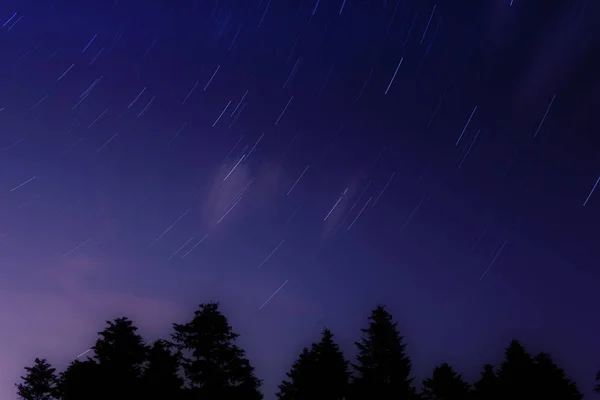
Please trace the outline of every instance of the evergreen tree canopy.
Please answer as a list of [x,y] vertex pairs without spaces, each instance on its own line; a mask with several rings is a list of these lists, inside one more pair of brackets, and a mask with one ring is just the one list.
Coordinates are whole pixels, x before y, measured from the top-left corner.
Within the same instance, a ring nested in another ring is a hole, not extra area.
[[600,394],[600,370],[599,370],[596,375],[596,384],[594,388],[594,390],[595,392]]
[[61,400],[101,400],[105,398],[106,394],[106,380],[99,365],[93,360],[89,359],[85,361],[74,360],[65,371],[61,373],[60,378],[59,390]]
[[550,356],[545,353],[540,353],[536,357],[532,357],[517,340],[513,340],[505,352],[505,359],[498,373],[498,379],[500,387],[500,392],[504,398],[509,398],[517,400],[527,400],[533,398],[550,398],[558,400],[579,400],[584,398],[573,381],[566,377],[565,372],[555,364]]
[[444,363],[434,368],[432,377],[422,381],[423,388],[421,396],[425,400],[465,400],[468,398],[470,391],[470,387],[454,369],[448,363]]
[[500,368],[498,375],[502,397],[517,400],[528,400],[535,397],[534,385],[532,381],[534,364],[531,356],[517,340],[512,340],[505,352],[505,359]]
[[140,393],[142,368],[146,359],[148,349],[143,343],[143,338],[136,333],[138,329],[129,318],[119,318],[112,321],[107,321],[107,327],[102,331],[98,333],[99,337],[92,349],[94,353],[94,359],[98,364],[100,373],[105,382],[102,386],[102,391],[110,398],[128,400]]
[[143,371],[142,380],[143,389],[145,394],[144,399],[164,399],[177,400],[181,395],[181,391],[184,383],[182,378],[179,376],[180,360],[181,355],[178,351],[172,352],[173,344],[163,340],[156,340],[149,350],[146,364]]
[[49,364],[46,359],[35,358],[33,367],[25,367],[27,374],[21,377],[23,383],[16,384],[19,398],[25,400],[51,400],[57,398],[57,388],[58,378],[56,375],[56,369]]
[[234,343],[239,335],[233,332],[226,318],[218,309],[218,303],[208,303],[200,305],[192,320],[186,324],[173,324],[174,332],[172,336],[174,343],[184,352],[183,369],[191,390],[192,398],[197,399],[262,400],[262,395],[259,390],[261,382],[254,374],[254,369],[245,357],[245,352]]
[[[262,400],[261,384],[243,350],[234,343],[238,337],[220,310],[218,303],[201,304],[187,324],[173,324],[172,342],[157,340],[147,346],[131,320],[122,317],[108,322],[92,349],[95,353],[84,361],[75,360],[57,377],[55,369],[44,359],[36,358],[16,387],[20,400],[222,400]],[[517,341],[513,340],[505,350],[504,359],[497,371],[491,364],[485,365],[478,381],[471,388],[449,364],[444,363],[434,368],[432,376],[422,381],[422,392],[417,396],[411,377],[411,362],[396,323],[384,307],[379,306],[370,313],[368,327],[362,329],[362,339],[356,343],[358,350],[355,364],[351,364],[354,374],[349,378],[349,364],[328,328],[322,331],[320,340],[303,349],[283,380],[276,395],[279,400],[574,400],[584,398],[576,385],[548,354],[540,353],[534,357]],[[595,392],[600,393],[600,370],[596,376]]]
[[363,334],[362,340],[355,343],[358,349],[357,363],[353,365],[355,375],[352,384],[352,394],[358,399],[384,400],[389,399],[398,400],[413,399],[415,391],[410,377],[411,371],[411,359],[406,355],[403,340],[396,327],[397,323],[393,322],[391,314],[387,312],[383,306],[378,306],[371,314],[369,318],[369,327],[361,330]]
[[107,321],[107,327],[102,331],[98,333],[99,337],[92,349],[94,352],[94,358],[100,366],[106,367],[122,376],[133,378],[139,378],[141,374],[143,364],[146,358],[148,349],[144,344],[143,338],[136,333],[138,329],[129,318],[119,318],[112,321]]
[[534,359],[534,375],[532,378],[535,388],[537,398],[551,398],[559,400],[580,400],[584,397],[579,391],[576,385],[571,379],[567,378],[563,369],[559,368],[548,354],[544,353],[540,353]]
[[285,400],[342,400],[347,393],[349,375],[348,370],[348,363],[338,345],[334,342],[332,332],[324,328],[321,340],[317,343],[312,344],[311,349],[305,348],[300,355],[298,359],[293,365],[290,371],[286,374],[289,380],[284,380],[279,386],[279,391],[276,395],[278,399]]
[[298,358],[292,366],[290,371],[285,374],[290,380],[283,380],[281,384],[278,386],[279,390],[276,394],[277,398],[284,400],[301,399],[304,393],[310,392],[310,388],[312,387],[312,383],[310,380],[312,371],[311,368],[316,364],[315,355],[311,352],[309,348],[304,348]]
[[480,378],[474,385],[474,396],[476,400],[500,400],[499,387],[499,381],[497,376],[494,370],[494,367],[490,364],[486,364],[483,368]]

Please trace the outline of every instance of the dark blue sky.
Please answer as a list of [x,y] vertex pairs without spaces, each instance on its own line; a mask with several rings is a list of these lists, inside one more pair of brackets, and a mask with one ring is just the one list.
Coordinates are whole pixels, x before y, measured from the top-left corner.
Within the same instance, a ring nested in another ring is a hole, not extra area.
[[149,339],[168,335],[171,322],[186,322],[199,302],[219,300],[263,381],[267,400],[302,347],[317,339],[321,328],[327,324],[349,355],[370,310],[379,303],[387,303],[407,341],[416,376],[421,380],[437,362],[448,361],[473,381],[484,363],[499,363],[510,338],[519,337],[532,352],[549,351],[587,393],[599,368],[597,306],[600,193],[591,193],[600,176],[600,145],[595,118],[600,105],[600,60],[592,56],[599,44],[598,4],[586,0],[514,1],[295,0],[99,1],[28,1],[4,1],[0,6],[0,305],[0,398],[15,399],[13,383],[35,356],[46,357],[60,369],[92,344],[105,319],[129,315]]

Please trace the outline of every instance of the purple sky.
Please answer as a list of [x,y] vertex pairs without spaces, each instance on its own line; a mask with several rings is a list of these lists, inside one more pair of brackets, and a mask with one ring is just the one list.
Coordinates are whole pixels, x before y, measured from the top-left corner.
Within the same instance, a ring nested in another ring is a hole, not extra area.
[[129,315],[149,340],[168,335],[171,322],[185,322],[199,303],[218,299],[264,383],[265,398],[269,400],[295,357],[327,325],[350,356],[371,308],[385,302],[404,333],[417,378],[422,379],[437,362],[448,361],[472,381],[486,362],[498,363],[509,340],[517,336],[532,352],[549,351],[588,394],[600,363],[598,313],[600,192],[589,195],[600,174],[596,113],[600,106],[599,60],[591,55],[600,44],[598,4],[586,0],[525,2],[517,0],[463,1],[278,1],[202,0],[178,2],[129,0],[91,2],[8,0],[0,8],[0,399],[15,399],[14,383],[37,355],[62,368],[93,344],[106,319]]

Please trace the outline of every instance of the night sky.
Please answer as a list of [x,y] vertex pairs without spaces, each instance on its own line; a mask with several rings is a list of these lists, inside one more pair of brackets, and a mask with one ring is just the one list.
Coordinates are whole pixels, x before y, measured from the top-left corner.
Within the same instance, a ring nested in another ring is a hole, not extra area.
[[326,324],[350,357],[369,312],[379,303],[387,304],[404,336],[419,380],[436,364],[446,360],[473,381],[485,362],[498,363],[511,338],[518,337],[531,352],[549,351],[588,394],[600,364],[598,312],[600,193],[592,193],[600,177],[600,139],[595,118],[600,107],[600,59],[593,56],[600,44],[599,3],[586,0],[464,0],[210,0],[26,1],[6,0],[0,4],[0,398],[15,399],[14,383],[36,356],[47,358],[60,370],[93,344],[106,319],[128,315],[148,340],[168,336],[171,322],[187,322],[199,303],[216,299],[232,324],[263,382],[268,400],[301,348],[317,338]]

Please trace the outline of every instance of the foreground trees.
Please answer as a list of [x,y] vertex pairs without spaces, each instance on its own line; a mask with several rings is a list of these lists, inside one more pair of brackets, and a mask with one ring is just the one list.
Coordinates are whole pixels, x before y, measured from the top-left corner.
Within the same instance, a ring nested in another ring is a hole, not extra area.
[[27,374],[21,378],[23,382],[16,385],[18,396],[23,399],[32,400],[50,400],[55,398],[59,393],[57,388],[58,380],[56,373],[56,369],[52,367],[45,359],[41,359],[35,358],[33,367],[25,367]]
[[297,361],[293,364],[291,369],[286,375],[288,379],[283,381],[279,386],[279,390],[276,395],[279,400],[311,399],[318,400],[343,400],[348,394],[348,384],[349,378],[348,363],[339,347],[333,340],[333,334],[327,329],[323,329],[320,342],[312,344],[311,348],[304,348]]
[[[192,319],[184,324],[173,324],[172,341],[158,340],[148,343],[137,333],[137,327],[127,317],[109,321],[92,348],[94,355],[84,360],[75,360],[60,374],[46,360],[37,358],[16,386],[20,400],[129,400],[133,399],[164,400],[208,400],[219,399],[242,400],[262,400],[261,384],[243,350],[235,344],[238,334],[234,333],[226,318],[219,310],[217,302],[199,305]],[[484,365],[480,377],[471,387],[449,363],[442,363],[434,368],[430,377],[425,378],[417,391],[412,374],[412,364],[403,337],[391,315],[382,305],[373,310],[358,342],[356,359],[353,364],[347,360],[330,330],[324,328],[319,341],[303,349],[279,386],[275,397],[281,400],[525,400],[535,399],[579,400],[583,397],[576,386],[545,352],[532,356],[518,341],[513,340],[506,349],[504,359],[496,370],[491,364]],[[600,371],[594,389],[600,393]]]
[[359,400],[378,399],[395,399],[402,400],[415,398],[415,389],[412,383],[411,373],[412,363],[405,351],[406,346],[403,342],[403,338],[397,330],[397,324],[383,306],[378,306],[371,314],[368,320],[369,324],[367,328],[361,329],[363,336],[360,342],[355,343],[358,349],[357,362],[353,366],[355,373],[352,380],[353,399]]
[[483,368],[480,378],[473,386],[474,391],[476,400],[501,400],[500,389],[500,385],[499,381],[498,376],[494,369],[494,366],[490,364],[486,364]]
[[188,383],[186,398],[195,399],[204,399],[259,400],[263,398],[259,390],[261,381],[254,376],[254,369],[245,357],[245,352],[234,344],[238,334],[234,333],[225,316],[219,311],[216,303],[202,304],[199,310],[195,312],[192,321],[183,325],[173,324],[175,333],[171,336],[179,349],[187,352],[187,357],[183,358],[182,367]]
[[422,381],[422,393],[421,397],[425,400],[438,400],[442,399],[447,400],[463,400],[468,398],[470,391],[470,385],[463,380],[460,374],[458,374],[448,363],[442,363],[442,364],[434,368],[432,377]]
[[261,400],[263,397],[259,390],[261,381],[255,377],[253,369],[242,350],[233,343],[237,337],[216,303],[201,304],[191,321],[185,324],[173,324],[172,342],[160,340],[145,344],[132,321],[126,318],[120,318],[107,322],[106,328],[98,334],[98,338],[93,348],[94,356],[83,361],[75,360],[59,376],[46,360],[36,359],[33,367],[25,367],[27,374],[17,386],[19,397],[25,400],[130,400],[134,399],[157,400],[201,400],[208,399]]
[[505,359],[498,372],[498,391],[503,398],[519,399],[544,398],[552,398],[570,400],[578,400],[584,398],[573,381],[566,377],[564,371],[556,365],[548,354],[541,353],[533,358],[518,341],[512,340],[505,352]]

